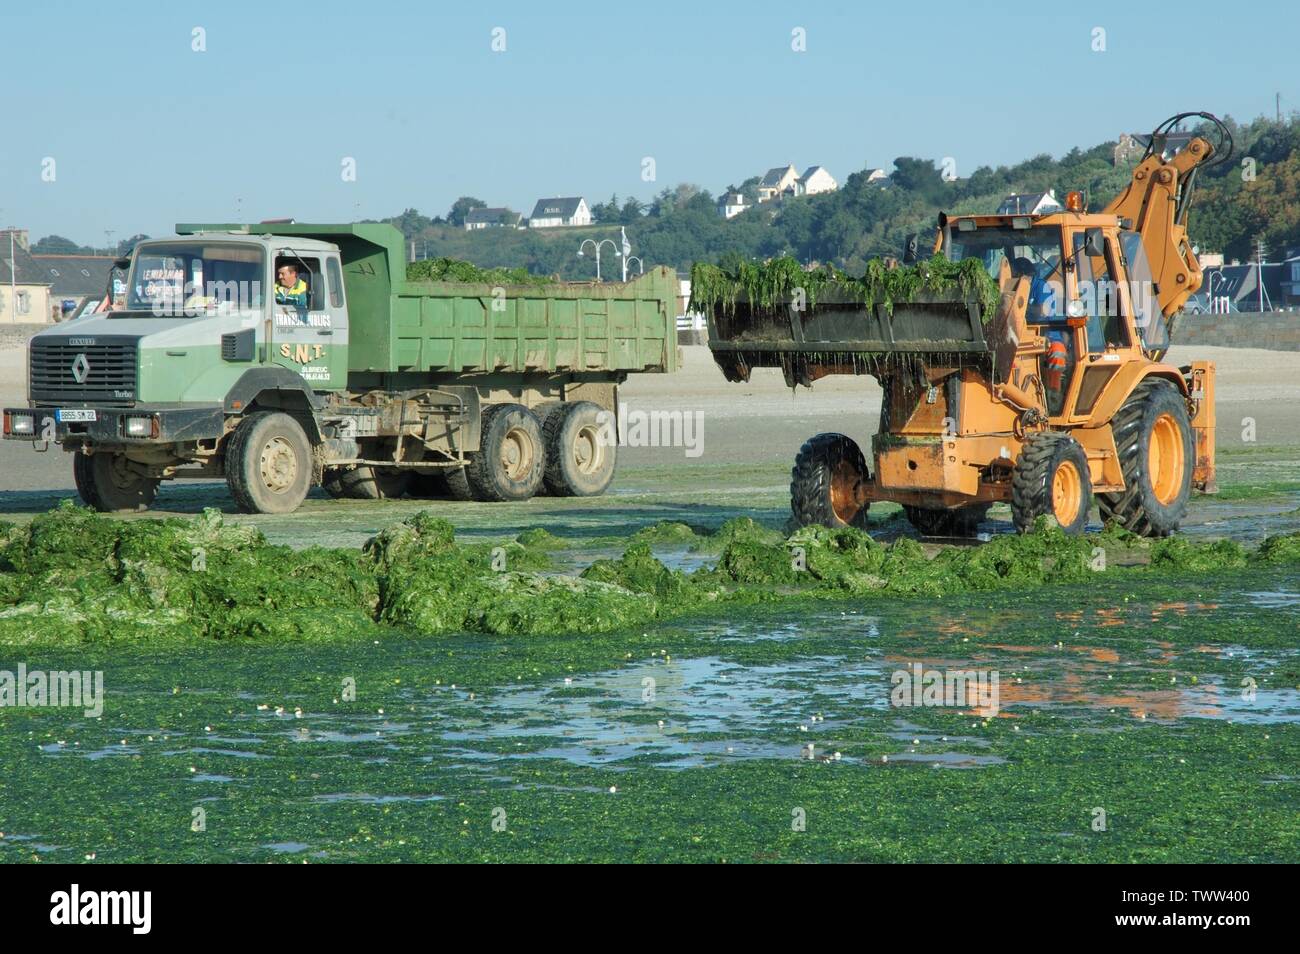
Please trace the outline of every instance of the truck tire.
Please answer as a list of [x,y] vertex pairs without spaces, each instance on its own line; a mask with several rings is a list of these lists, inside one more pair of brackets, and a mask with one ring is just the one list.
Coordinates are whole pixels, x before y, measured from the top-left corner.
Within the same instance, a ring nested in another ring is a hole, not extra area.
[[448,482],[448,470],[433,470],[413,473],[411,477],[408,492],[413,498],[424,499],[444,498],[452,496]]
[[132,469],[124,455],[100,452],[90,455],[77,452],[73,459],[74,479],[79,495],[87,505],[100,512],[142,511],[149,509],[155,498],[160,481],[140,474]]
[[276,411],[258,411],[244,418],[228,440],[225,455],[225,469],[228,486],[239,508],[244,512],[273,514],[294,512],[304,500],[311,484],[312,474],[311,446],[301,425],[289,414]]
[[338,478],[344,496],[353,499],[373,500],[399,498],[409,489],[411,474],[405,471],[387,471],[366,465],[344,470]]
[[1186,402],[1176,385],[1162,379],[1148,378],[1136,388],[1112,419],[1111,425],[1126,489],[1117,493],[1097,495],[1103,521],[1117,524],[1134,533],[1150,537],[1164,537],[1176,531],[1187,511],[1194,465],[1194,446]]
[[607,439],[607,425],[602,422],[603,409],[592,401],[578,401],[549,409],[542,426],[545,454],[544,485],[551,496],[596,496],[604,493],[614,476],[617,450],[615,443]]
[[812,437],[802,445],[792,470],[790,490],[793,519],[797,526],[820,525],[831,528],[856,527],[863,530],[867,526],[869,503],[858,505],[856,501],[856,488],[861,483],[869,481],[870,477],[864,457],[856,442],[841,434],[823,433]]
[[321,487],[331,498],[340,499],[346,496],[342,482],[343,468],[326,468],[324,472]]
[[974,537],[978,531],[978,526],[985,518],[992,504],[974,504],[961,507],[949,508],[926,508],[904,505],[904,511],[908,520],[921,535],[935,537]]
[[1091,483],[1086,454],[1081,445],[1066,433],[1045,431],[1029,434],[1014,470],[1012,482],[1012,513],[1014,526],[1021,534],[1032,530],[1037,516],[1046,515],[1054,517],[1066,534],[1080,534],[1086,525],[1092,500]]
[[456,494],[458,484],[463,480],[473,498],[480,501],[519,501],[528,499],[535,495],[541,485],[545,464],[545,452],[540,423],[529,409],[519,404],[509,403],[489,406],[482,412],[480,448],[462,471],[454,471],[448,475],[449,485]]

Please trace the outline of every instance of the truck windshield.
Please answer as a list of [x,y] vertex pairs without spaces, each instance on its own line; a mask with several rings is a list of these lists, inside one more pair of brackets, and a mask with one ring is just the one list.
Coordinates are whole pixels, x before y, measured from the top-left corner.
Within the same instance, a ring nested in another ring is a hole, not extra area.
[[142,245],[136,252],[131,272],[126,307],[132,311],[147,311],[158,316],[195,316],[221,311],[256,309],[261,307],[266,263],[265,252],[260,248],[243,245],[190,242]]

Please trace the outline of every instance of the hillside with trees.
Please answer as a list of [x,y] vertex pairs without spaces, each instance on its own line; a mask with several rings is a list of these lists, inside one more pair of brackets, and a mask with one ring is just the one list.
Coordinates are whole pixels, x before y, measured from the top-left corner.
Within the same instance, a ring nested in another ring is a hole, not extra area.
[[[899,254],[909,233],[930,234],[940,210],[955,213],[993,212],[1007,194],[1054,190],[1061,199],[1068,190],[1084,190],[1090,209],[1099,210],[1128,183],[1133,163],[1114,164],[1114,141],[1071,151],[1058,159],[1042,154],[1012,166],[978,168],[968,176],[946,181],[934,159],[898,157],[887,181],[869,182],[866,170],[850,174],[835,192],[757,205],[728,221],[718,215],[715,193],[688,183],[665,189],[644,203],[636,198],[613,196],[592,206],[597,224],[586,228],[468,231],[409,210],[392,220],[415,245],[416,256],[461,258],[484,267],[523,267],[536,274],[555,274],[565,278],[590,278],[595,274],[591,258],[575,255],[582,238],[616,236],[620,226],[626,227],[635,252],[647,266],[667,263],[684,274],[694,261],[722,262],[790,255],[805,263],[832,263],[856,274],[871,257]],[[1205,251],[1222,251],[1229,260],[1250,258],[1255,240],[1263,237],[1272,259],[1300,244],[1300,123],[1295,116],[1280,123],[1261,118],[1243,126],[1226,119],[1237,145],[1231,161],[1201,172],[1189,224],[1193,242]],[[601,264],[606,279],[618,273],[618,260],[607,254]],[[735,189],[753,198],[754,178],[718,191]],[[473,199],[462,197],[448,219],[460,218]],[[1254,159],[1253,179],[1241,161]]]

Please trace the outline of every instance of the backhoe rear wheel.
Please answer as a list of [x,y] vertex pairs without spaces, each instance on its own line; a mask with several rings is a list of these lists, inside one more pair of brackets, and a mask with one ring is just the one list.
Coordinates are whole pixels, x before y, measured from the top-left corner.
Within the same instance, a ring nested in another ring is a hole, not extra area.
[[101,451],[91,455],[78,452],[74,456],[74,479],[79,494],[85,503],[99,512],[143,511],[149,509],[155,498],[160,481],[146,476],[135,470],[125,456]]
[[812,437],[802,445],[792,470],[790,492],[794,523],[798,526],[820,525],[835,529],[851,526],[863,529],[867,527],[869,503],[859,503],[859,487],[871,479],[862,451],[853,440],[841,434],[823,433]]
[[974,537],[978,531],[978,525],[985,519],[991,504],[974,504],[955,508],[926,508],[904,505],[904,511],[910,523],[921,535],[936,537]]
[[1134,533],[1150,537],[1164,537],[1176,531],[1187,510],[1194,466],[1194,446],[1186,403],[1177,386],[1167,380],[1148,378],[1137,387],[1113,418],[1111,423],[1126,489],[1117,493],[1097,495],[1103,520],[1117,524]]
[[482,412],[480,450],[472,455],[467,466],[448,475],[448,481],[454,497],[463,485],[479,501],[519,501],[528,499],[535,495],[541,485],[545,466],[545,450],[540,423],[529,409],[520,404],[510,403],[490,406]]
[[243,419],[228,439],[225,454],[225,471],[229,490],[243,512],[272,514],[294,512],[305,498],[312,480],[312,462],[311,445],[301,425],[289,414],[276,411],[258,411]]
[[1067,534],[1080,534],[1086,525],[1092,500],[1091,482],[1086,453],[1078,442],[1065,433],[1047,431],[1029,434],[1015,468],[1012,484],[1012,512],[1014,526],[1022,533],[1032,530],[1036,518],[1042,515],[1052,515]]

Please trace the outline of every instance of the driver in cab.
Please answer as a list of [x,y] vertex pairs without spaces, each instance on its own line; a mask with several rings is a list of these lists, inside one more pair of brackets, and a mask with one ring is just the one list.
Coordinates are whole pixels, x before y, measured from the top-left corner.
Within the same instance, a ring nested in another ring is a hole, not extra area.
[[289,306],[301,313],[305,313],[309,306],[309,296],[307,284],[301,277],[298,266],[292,263],[284,263],[277,268],[275,290],[275,303]]

